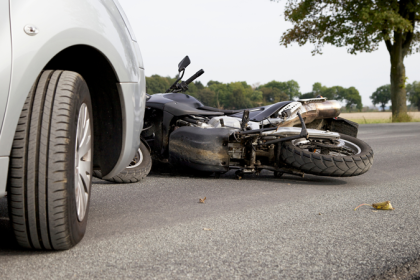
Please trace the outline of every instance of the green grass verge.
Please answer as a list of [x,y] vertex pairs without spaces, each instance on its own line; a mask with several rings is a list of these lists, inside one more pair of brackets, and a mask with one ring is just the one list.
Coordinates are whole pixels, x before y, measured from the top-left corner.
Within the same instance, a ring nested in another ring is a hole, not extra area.
[[[355,122],[359,124],[371,124],[388,123],[392,123],[392,120],[390,119],[348,119],[351,121]],[[420,122],[420,119],[411,119],[410,123],[411,122]]]

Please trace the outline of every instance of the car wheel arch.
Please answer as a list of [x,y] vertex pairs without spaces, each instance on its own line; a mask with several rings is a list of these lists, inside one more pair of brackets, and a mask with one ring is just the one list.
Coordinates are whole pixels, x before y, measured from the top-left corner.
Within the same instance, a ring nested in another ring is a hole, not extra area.
[[117,163],[121,153],[123,142],[123,107],[121,103],[121,93],[118,87],[118,78],[114,68],[108,59],[97,49],[86,45],[76,45],[65,49],[54,56],[45,66],[43,70],[53,69],[57,69],[73,71],[79,73],[85,80],[88,86],[91,96],[92,102],[94,134],[94,169],[100,169],[103,175],[109,173]]

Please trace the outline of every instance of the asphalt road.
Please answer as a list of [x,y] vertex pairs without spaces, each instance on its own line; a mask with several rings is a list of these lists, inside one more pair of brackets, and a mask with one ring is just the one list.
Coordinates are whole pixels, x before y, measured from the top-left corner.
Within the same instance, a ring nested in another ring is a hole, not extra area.
[[[360,127],[359,137],[369,143],[375,152],[374,165],[367,174],[352,178],[326,178],[307,175],[303,178],[286,175],[281,179],[275,179],[269,171],[258,177],[247,177],[242,181],[234,180],[231,172],[219,178],[193,178],[160,174],[149,175],[141,184],[118,185],[99,180],[94,181],[87,233],[81,243],[71,250],[62,252],[34,252],[18,249],[13,239],[8,220],[6,199],[0,199],[0,278],[5,279],[54,279],[109,278],[164,279],[255,279],[363,279],[397,277],[411,279],[420,272],[420,123],[364,125]],[[374,211],[368,205],[353,211],[358,204],[390,200],[396,211]],[[207,198],[204,204],[197,203],[203,196]]]

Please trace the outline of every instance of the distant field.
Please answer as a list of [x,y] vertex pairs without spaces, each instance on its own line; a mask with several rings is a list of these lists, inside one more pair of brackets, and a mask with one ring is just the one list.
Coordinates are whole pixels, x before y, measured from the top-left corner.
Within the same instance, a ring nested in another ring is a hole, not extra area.
[[[351,120],[360,124],[381,123],[387,123],[391,122],[391,118],[392,114],[391,112],[363,112],[361,113],[344,113],[340,114],[340,117],[345,118]],[[416,122],[420,122],[420,112],[409,112],[408,114],[412,117],[412,121]]]

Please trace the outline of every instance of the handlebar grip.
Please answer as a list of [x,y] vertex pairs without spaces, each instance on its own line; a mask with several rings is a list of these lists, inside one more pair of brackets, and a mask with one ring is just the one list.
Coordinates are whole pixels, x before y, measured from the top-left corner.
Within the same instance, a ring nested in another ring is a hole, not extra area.
[[188,80],[184,83],[189,84],[203,74],[204,74],[204,70],[202,69],[200,70],[195,74],[188,79]]

